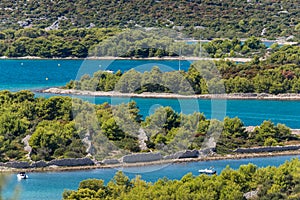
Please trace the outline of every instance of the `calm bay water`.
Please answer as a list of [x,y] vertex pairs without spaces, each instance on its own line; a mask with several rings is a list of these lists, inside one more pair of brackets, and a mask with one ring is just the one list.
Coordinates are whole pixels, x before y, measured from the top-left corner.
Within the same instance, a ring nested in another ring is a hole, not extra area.
[[56,172],[50,172],[28,173],[30,179],[18,181],[15,174],[11,174],[8,179],[7,185],[4,189],[4,195],[6,198],[11,196],[15,187],[17,187],[20,191],[20,199],[25,200],[34,200],[38,199],[47,200],[56,200],[61,199],[63,190],[66,189],[76,190],[81,180],[91,178],[103,179],[107,183],[114,175],[119,170],[123,170],[128,177],[133,178],[137,175],[141,175],[143,180],[153,182],[161,178],[166,177],[169,179],[181,179],[186,174],[191,172],[194,176],[198,175],[198,170],[212,166],[216,169],[218,174],[228,165],[233,169],[237,169],[241,165],[252,163],[259,167],[274,166],[278,166],[286,161],[296,157],[300,159],[300,156],[276,156],[278,157],[257,158],[234,160],[223,160],[213,161],[197,162],[181,163],[165,165],[158,165],[117,169],[99,169],[78,171]]
[[187,70],[191,62],[187,61],[182,61],[180,62],[175,60],[171,61],[163,60],[95,60],[13,60],[7,59],[5,60],[0,60],[0,71],[1,75],[0,80],[0,90],[6,89],[14,91],[22,89],[33,89],[64,85],[71,80],[76,80],[84,74],[92,75],[95,72],[99,70],[107,70],[116,71],[120,70],[124,72],[134,68],[139,71],[151,70],[152,66],[159,66],[164,71],[168,71],[178,69],[180,64],[180,69]]

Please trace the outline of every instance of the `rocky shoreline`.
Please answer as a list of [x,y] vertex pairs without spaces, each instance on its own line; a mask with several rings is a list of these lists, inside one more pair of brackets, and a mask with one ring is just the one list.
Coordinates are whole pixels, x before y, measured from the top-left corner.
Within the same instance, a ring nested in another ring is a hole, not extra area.
[[287,93],[275,95],[271,94],[263,93],[243,93],[221,94],[212,94],[190,95],[184,95],[168,93],[149,93],[147,92],[139,94],[133,93],[122,93],[114,91],[107,92],[97,91],[88,91],[71,89],[51,88],[39,90],[37,92],[43,93],[62,94],[92,96],[116,97],[126,97],[149,98],[158,98],[193,99],[226,99],[249,100],[300,100],[300,94],[292,93]]
[[101,161],[97,161],[90,158],[64,159],[53,160],[48,162],[42,161],[33,162],[19,161],[3,163],[0,163],[0,172],[19,172],[20,170],[29,172],[38,171],[57,171],[78,170],[82,170],[102,168],[111,168],[130,167],[154,165],[168,164],[172,163],[191,162],[203,161],[220,160],[240,159],[262,157],[280,156],[291,155],[300,155],[300,145],[289,145],[291,146],[258,147],[236,150],[234,154],[220,155],[211,152],[207,154],[207,152],[195,150],[188,150],[170,155],[166,156],[162,156],[159,152],[153,153],[144,153],[130,154],[118,159],[105,159]]

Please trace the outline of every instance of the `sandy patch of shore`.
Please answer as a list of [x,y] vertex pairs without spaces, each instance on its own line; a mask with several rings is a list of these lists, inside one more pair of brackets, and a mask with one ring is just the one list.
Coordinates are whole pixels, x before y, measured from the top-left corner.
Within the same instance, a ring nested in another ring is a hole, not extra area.
[[[93,56],[82,58],[73,57],[57,58],[43,58],[35,56],[16,57],[12,57],[2,56],[0,59],[12,59],[23,60],[21,59],[28,60],[59,60],[57,59],[64,60],[188,60],[192,61],[205,60],[216,61],[221,60],[224,58],[217,58],[199,57],[152,57],[146,58],[126,57],[117,57],[109,56],[101,57]],[[248,62],[252,60],[252,58],[236,58],[228,57],[223,59],[226,60],[228,60],[236,62]]]
[[149,98],[162,98],[195,99],[239,99],[244,100],[242,99],[265,100],[300,100],[300,94],[296,94],[290,93],[274,95],[270,94],[260,93],[262,94],[252,93],[245,93],[223,94],[212,94],[190,95],[186,95],[167,93],[147,93],[147,92],[139,94],[131,93],[122,93],[115,91],[106,92],[100,91],[89,91],[69,89],[53,88],[50,88],[37,91],[42,93],[63,94],[81,95],[86,96],[92,96],[115,97],[126,97]]

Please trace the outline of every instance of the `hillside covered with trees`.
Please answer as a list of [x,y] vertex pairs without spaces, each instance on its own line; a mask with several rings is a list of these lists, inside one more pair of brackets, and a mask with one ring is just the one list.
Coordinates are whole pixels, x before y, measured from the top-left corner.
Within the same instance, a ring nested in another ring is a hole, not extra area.
[[299,7],[299,2],[296,0],[281,1],[277,0],[251,0],[247,1],[241,0],[233,1],[229,0],[217,1],[210,0],[196,1],[164,1],[147,0],[143,1],[139,0],[135,1],[118,1],[98,0],[92,1],[74,0],[17,1],[2,0],[0,4],[0,15],[1,29],[19,29],[24,27],[28,27],[52,29],[58,28],[62,29],[95,27],[99,28],[114,27],[124,28],[141,27],[163,27],[181,29],[190,36],[198,38],[225,38],[257,36],[262,36],[268,38],[287,37],[292,35],[299,39],[300,20]]
[[228,167],[223,170],[219,175],[208,176],[208,175],[193,176],[191,173],[184,176],[179,180],[170,180],[163,178],[153,183],[146,182],[139,176],[131,180],[120,171],[116,173],[114,177],[109,183],[105,184],[103,180],[93,179],[89,179],[82,181],[76,191],[69,190],[65,190],[63,194],[63,199],[68,200],[91,199],[95,200],[106,199],[149,199],[153,200],[164,199],[182,199],[205,200],[223,200],[246,199],[246,194],[250,192],[254,194],[251,199],[264,200],[286,199],[295,200],[300,198],[300,161],[297,159],[285,162],[282,166],[274,167],[259,168],[253,164],[243,165],[238,169],[234,170]]

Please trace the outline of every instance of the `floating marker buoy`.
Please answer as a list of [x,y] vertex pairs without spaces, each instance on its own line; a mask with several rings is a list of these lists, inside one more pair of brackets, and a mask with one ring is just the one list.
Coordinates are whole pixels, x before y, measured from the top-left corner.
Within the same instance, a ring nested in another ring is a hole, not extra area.
[[45,79],[47,82],[48,78],[48,77],[46,77]]
[[60,67],[60,64],[58,64],[58,67]]
[[23,67],[23,62],[21,64]]

